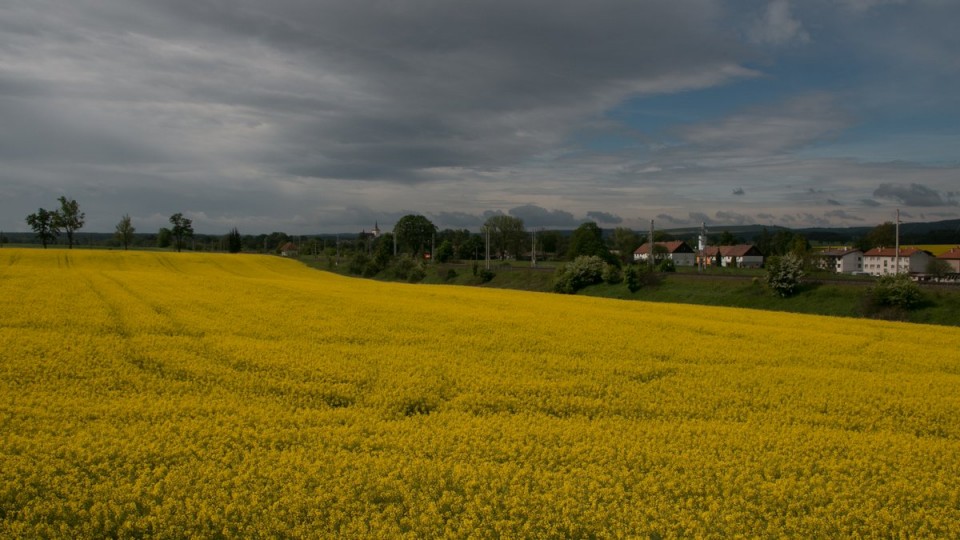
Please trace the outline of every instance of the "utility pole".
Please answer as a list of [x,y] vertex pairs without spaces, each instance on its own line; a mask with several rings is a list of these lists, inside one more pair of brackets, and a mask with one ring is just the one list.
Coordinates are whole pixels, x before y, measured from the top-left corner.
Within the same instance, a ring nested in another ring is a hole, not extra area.
[[899,207],[896,211],[895,243],[895,275],[898,275],[900,272],[900,253],[899,240],[900,232],[899,234],[900,222],[900,214]]
[[534,228],[532,231],[532,252],[531,266],[536,268],[537,258],[536,230]]
[[486,254],[485,269],[488,270],[490,269],[490,234],[489,227],[485,227],[485,246]]
[[648,257],[648,263],[651,270],[655,267],[654,256],[655,251],[654,236],[654,220],[651,220],[649,230],[649,239],[650,251]]
[[698,239],[698,248],[699,252],[698,271],[702,273],[705,269],[706,263],[705,265],[704,255],[706,248],[706,244],[707,240],[706,233],[705,222],[702,222],[700,232]]

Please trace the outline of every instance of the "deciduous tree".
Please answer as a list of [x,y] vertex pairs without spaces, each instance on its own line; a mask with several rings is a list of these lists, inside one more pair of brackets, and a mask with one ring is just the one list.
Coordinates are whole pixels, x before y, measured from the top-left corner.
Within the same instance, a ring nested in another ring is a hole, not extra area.
[[67,236],[69,249],[72,249],[74,242],[74,232],[82,228],[85,222],[85,213],[79,211],[79,207],[76,200],[68,200],[64,195],[58,198],[60,205],[59,210],[54,213],[54,219],[58,229],[64,232]]
[[115,236],[126,251],[134,238],[135,229],[132,225],[131,219],[129,215],[125,214],[116,226]]
[[581,256],[596,256],[608,262],[612,262],[610,253],[602,238],[602,231],[595,222],[587,222],[582,224],[573,232],[567,252],[567,258],[573,260]]
[[26,217],[27,224],[33,229],[45,249],[49,243],[54,242],[59,232],[58,225],[55,211],[49,211],[43,208],[39,208],[37,212]]
[[192,220],[183,216],[182,213],[176,213],[169,218],[169,220],[172,225],[170,233],[175,242],[175,246],[178,252],[182,250],[184,238],[193,237],[194,231],[192,225]]
[[437,227],[427,218],[421,215],[415,215],[411,214],[402,217],[397,223],[394,228],[394,233],[397,237],[399,245],[407,250],[416,256],[422,254],[429,245],[437,231]]
[[526,239],[526,233],[522,219],[512,216],[499,214],[489,217],[484,225],[484,229],[489,231],[492,251],[496,253],[499,258],[503,259],[510,255],[518,256]]

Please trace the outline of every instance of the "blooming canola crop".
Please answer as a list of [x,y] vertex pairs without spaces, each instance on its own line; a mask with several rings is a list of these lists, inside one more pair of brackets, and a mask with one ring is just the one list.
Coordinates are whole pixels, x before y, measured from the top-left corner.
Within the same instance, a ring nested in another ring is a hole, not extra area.
[[0,252],[0,537],[43,537],[499,537],[960,536],[960,329],[723,308],[633,302],[465,287],[394,284],[340,277],[273,256],[3,248]]

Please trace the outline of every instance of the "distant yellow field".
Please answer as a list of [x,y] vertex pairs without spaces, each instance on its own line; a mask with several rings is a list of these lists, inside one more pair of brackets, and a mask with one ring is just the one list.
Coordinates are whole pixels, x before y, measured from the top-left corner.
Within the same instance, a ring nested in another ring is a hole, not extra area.
[[958,246],[955,244],[941,244],[937,245],[920,245],[906,246],[925,250],[931,253],[935,256],[938,256],[943,254]]
[[0,537],[476,537],[879,537],[960,537],[960,329],[720,308],[645,303],[448,286],[390,284],[345,278],[309,269],[293,261],[264,256],[13,249],[0,249]]

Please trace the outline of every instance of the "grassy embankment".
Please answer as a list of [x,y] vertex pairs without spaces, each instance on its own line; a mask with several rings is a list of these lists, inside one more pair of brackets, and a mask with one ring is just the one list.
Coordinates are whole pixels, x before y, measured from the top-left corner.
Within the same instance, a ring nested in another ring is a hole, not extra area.
[[[763,271],[743,269],[709,269],[704,276],[686,268],[676,273],[662,274],[659,283],[631,294],[623,284],[612,285],[600,284],[586,288],[577,294],[588,296],[659,302],[748,308],[775,311],[848,317],[875,317],[864,303],[867,290],[874,278],[820,274],[809,277],[805,286],[794,297],[778,298],[762,285]],[[542,263],[539,269],[529,268],[529,263],[491,264],[494,278],[485,284],[473,272],[472,263],[429,266],[423,283],[467,285],[544,292],[552,291],[556,262]],[[910,312],[893,314],[895,318],[910,322],[956,326],[960,325],[960,288],[924,286],[927,301],[922,307]],[[326,261],[303,257],[303,262],[315,268],[346,274],[347,262],[331,267]],[[450,269],[457,273],[455,277],[446,279]],[[381,275],[378,279],[393,281],[389,275]]]

